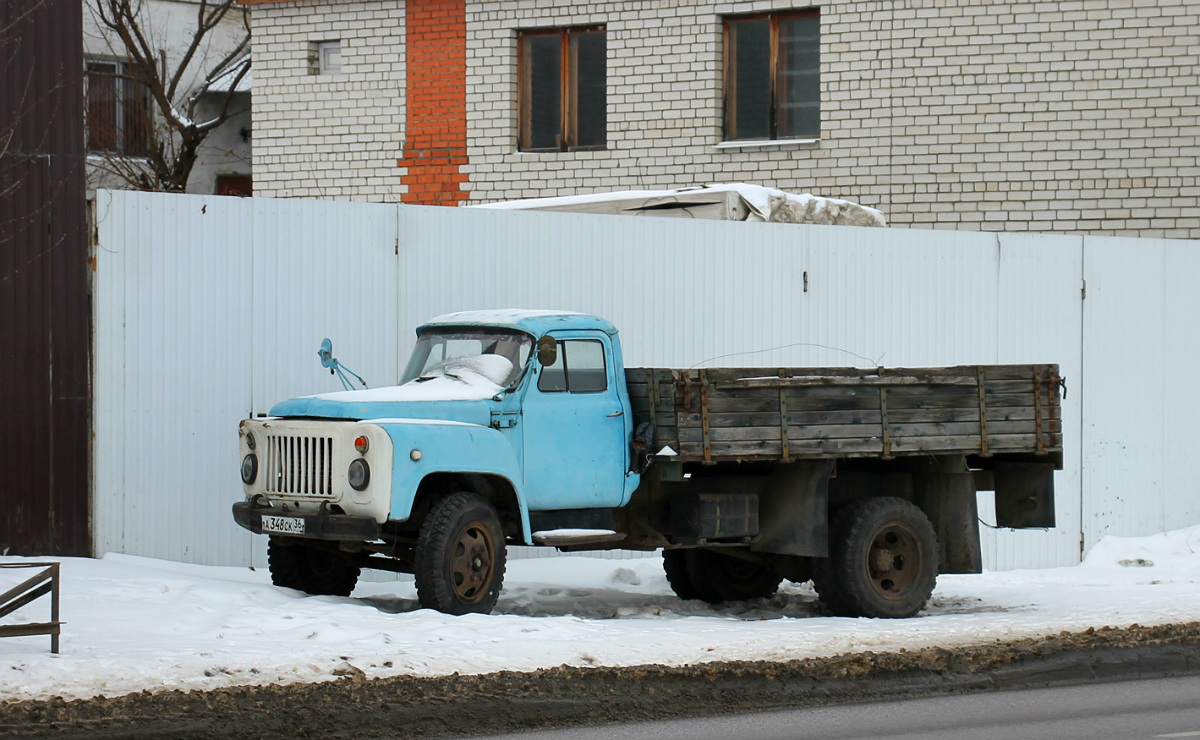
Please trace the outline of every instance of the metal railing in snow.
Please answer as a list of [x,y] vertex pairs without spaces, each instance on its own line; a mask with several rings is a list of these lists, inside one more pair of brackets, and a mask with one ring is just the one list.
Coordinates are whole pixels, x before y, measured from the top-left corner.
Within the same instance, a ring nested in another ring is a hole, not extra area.
[[8,625],[0,625],[0,638],[49,634],[51,642],[51,652],[57,654],[59,650],[60,626],[59,614],[60,598],[60,568],[59,563],[16,563],[14,564],[0,564],[0,569],[43,568],[38,573],[16,586],[0,594],[0,619],[10,614],[47,594],[51,595],[51,614],[49,622]]

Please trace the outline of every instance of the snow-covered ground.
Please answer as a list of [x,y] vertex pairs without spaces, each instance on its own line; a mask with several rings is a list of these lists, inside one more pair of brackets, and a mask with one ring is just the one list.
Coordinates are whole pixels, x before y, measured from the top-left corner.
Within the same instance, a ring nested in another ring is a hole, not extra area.
[[[0,701],[61,697],[114,696],[146,689],[209,689],[228,685],[325,680],[362,670],[368,677],[488,672],[558,666],[675,665],[718,660],[787,660],[857,651],[958,645],[1083,630],[1090,626],[1149,625],[1200,620],[1200,525],[1145,538],[1105,538],[1079,567],[942,577],[929,608],[917,618],[892,621],[820,617],[810,587],[786,584],[775,598],[742,605],[715,607],[679,600],[670,592],[657,557],[634,560],[556,557],[512,562],[495,614],[452,617],[417,608],[412,582],[362,583],[351,598],[311,597],[271,586],[267,572],[180,564],[125,556],[62,560],[62,654],[51,655],[47,636],[0,639]],[[2,620],[6,623],[47,620],[49,601],[45,598]],[[0,569],[0,592],[29,576],[26,569]],[[2,563],[26,562],[9,556]]]

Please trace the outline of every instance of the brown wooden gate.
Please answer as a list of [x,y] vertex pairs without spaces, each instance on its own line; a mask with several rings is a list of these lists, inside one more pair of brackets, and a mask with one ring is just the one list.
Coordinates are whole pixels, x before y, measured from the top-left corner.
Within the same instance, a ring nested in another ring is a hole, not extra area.
[[89,519],[90,355],[90,312],[83,122],[82,4],[77,0],[0,0],[0,141],[0,554],[90,555]]

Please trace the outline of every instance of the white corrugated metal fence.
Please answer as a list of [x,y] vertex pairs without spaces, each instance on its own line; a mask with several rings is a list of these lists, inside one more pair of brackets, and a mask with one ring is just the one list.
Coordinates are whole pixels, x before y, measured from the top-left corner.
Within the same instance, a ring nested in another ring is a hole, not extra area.
[[[97,197],[95,537],[98,552],[113,551],[206,563],[241,564],[251,560],[252,537],[231,523],[229,505],[238,498],[236,422],[289,396],[341,388],[320,366],[315,352],[323,336],[332,338],[335,356],[376,386],[396,382],[418,323],[442,312],[480,308],[544,307],[597,313],[617,324],[630,366],[905,365],[1058,362],[1071,385],[1064,407],[1066,468],[1056,479],[1058,527],[1049,532],[984,532],[985,563],[994,569],[1077,563],[1081,538],[1090,546],[1104,533],[1141,534],[1200,521],[1185,455],[1187,422],[1199,409],[1184,397],[1180,372],[1197,351],[1186,338],[1200,298],[1183,283],[1200,260],[1195,242],[759,224],[205,196],[168,196],[102,191]],[[990,503],[983,499],[982,519],[992,521]]]

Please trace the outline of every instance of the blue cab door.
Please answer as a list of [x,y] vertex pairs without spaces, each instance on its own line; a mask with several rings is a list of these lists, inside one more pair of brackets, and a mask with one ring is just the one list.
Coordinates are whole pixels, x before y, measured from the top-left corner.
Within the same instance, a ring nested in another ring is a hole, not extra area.
[[621,400],[609,337],[602,332],[565,332],[553,335],[558,341],[558,352],[554,363],[543,368],[535,362],[535,374],[525,396],[522,413],[524,456],[525,496],[530,510],[544,510],[620,506],[623,502],[628,455],[625,416],[627,412]]

